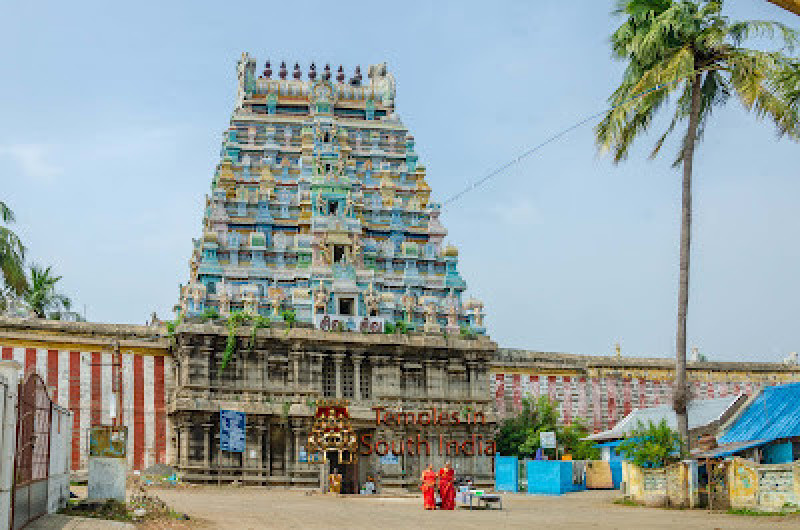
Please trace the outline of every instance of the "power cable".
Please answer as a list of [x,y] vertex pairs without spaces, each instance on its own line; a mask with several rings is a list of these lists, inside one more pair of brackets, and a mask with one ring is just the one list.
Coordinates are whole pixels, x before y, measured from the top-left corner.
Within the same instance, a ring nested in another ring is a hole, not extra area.
[[551,143],[572,131],[620,107],[645,96],[655,91],[660,90],[678,82],[695,73],[695,71],[663,84],[658,85],[631,97],[605,110],[593,114],[585,118],[549,137],[535,146],[525,151],[512,160],[493,170],[486,175],[468,185],[462,190],[443,201],[442,206],[443,208],[459,199],[466,194],[475,189],[494,177],[528,157],[543,147]]

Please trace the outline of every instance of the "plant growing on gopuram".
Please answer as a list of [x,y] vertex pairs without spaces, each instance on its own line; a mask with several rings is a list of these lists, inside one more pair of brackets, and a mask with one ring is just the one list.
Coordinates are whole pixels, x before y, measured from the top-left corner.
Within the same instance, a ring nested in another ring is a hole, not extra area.
[[206,307],[200,317],[206,320],[215,320],[219,318],[219,312],[216,308],[212,307]]
[[573,419],[571,425],[559,425],[560,415],[558,409],[558,403],[552,401],[546,396],[542,396],[537,399],[527,398],[522,398],[522,408],[516,415],[506,419],[500,424],[499,431],[496,438],[498,454],[528,458],[533,457],[541,446],[540,439],[540,432],[555,432],[561,454],[569,453],[575,460],[595,459],[599,458],[599,451],[592,442],[583,439],[588,435],[588,430],[584,422],[579,418]]
[[640,467],[651,468],[663,468],[668,464],[679,460],[681,443],[680,436],[668,426],[667,421],[662,419],[660,423],[654,424],[651,420],[646,427],[640,420],[637,426],[617,448],[620,453]]
[[292,310],[283,310],[281,315],[288,328],[292,327],[296,320],[296,313]]
[[[684,130],[674,167],[682,166],[682,195],[679,258],[678,315],[676,337],[676,379],[674,393],[674,407],[678,417],[678,428],[684,447],[688,447],[688,428],[687,407],[689,398],[686,375],[686,326],[688,310],[693,168],[696,147],[706,130],[712,112],[733,98],[738,99],[746,110],[754,112],[757,117],[766,118],[776,126],[777,133],[795,139],[800,138],[800,80],[798,59],[784,54],[784,50],[791,52],[798,41],[798,33],[783,24],[767,21],[732,21],[721,13],[723,1],[689,0],[619,0],[614,14],[625,18],[610,38],[613,57],[627,63],[621,84],[610,97],[611,109],[596,128],[596,142],[601,152],[613,152],[614,164],[626,158],[635,139],[648,133],[659,111],[671,105],[671,116],[650,154],[651,159],[658,154],[669,135],[680,125]],[[767,51],[746,47],[752,38],[770,38],[779,35],[785,47],[781,50]]]
[[50,266],[44,268],[33,264],[30,268],[30,280],[29,285],[23,295],[25,302],[37,318],[53,318],[58,319],[65,312],[69,311],[71,307],[71,300],[66,296],[56,291],[56,285],[63,277],[54,275]]
[[234,311],[228,318],[227,324],[228,332],[225,349],[223,353],[223,358],[217,374],[220,375],[226,368],[236,351],[237,342],[236,333],[238,326],[244,323],[248,320],[248,315],[242,311]]
[[252,328],[249,344],[251,350],[255,347],[257,334],[258,329],[270,327],[270,319],[258,314],[254,315],[243,311],[234,311],[228,318],[227,322],[228,334],[221,364],[218,371],[218,376],[224,371],[237,350],[237,330],[242,326],[246,324],[250,324]]

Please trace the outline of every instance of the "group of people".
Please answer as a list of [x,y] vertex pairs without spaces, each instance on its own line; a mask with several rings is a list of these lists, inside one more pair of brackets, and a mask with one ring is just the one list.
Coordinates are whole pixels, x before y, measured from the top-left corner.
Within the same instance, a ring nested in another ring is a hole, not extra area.
[[421,488],[423,493],[424,507],[427,510],[436,510],[436,499],[437,479],[438,481],[438,489],[441,502],[441,510],[455,510],[455,487],[454,485],[455,473],[447,461],[443,467],[436,473],[430,464],[422,474],[421,481]]

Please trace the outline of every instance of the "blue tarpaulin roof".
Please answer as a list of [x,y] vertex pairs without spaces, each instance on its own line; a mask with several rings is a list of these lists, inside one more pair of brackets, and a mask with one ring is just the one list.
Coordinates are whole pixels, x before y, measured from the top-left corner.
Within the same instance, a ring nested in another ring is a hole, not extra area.
[[756,397],[739,415],[723,436],[719,437],[719,445],[737,442],[769,441],[782,438],[790,438],[800,436],[800,382],[781,385],[764,387]]

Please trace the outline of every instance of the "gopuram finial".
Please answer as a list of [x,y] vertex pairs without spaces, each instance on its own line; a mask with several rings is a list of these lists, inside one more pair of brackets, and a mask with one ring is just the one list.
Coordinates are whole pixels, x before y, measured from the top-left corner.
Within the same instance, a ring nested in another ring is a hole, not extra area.
[[340,65],[338,69],[336,78],[339,83],[343,83],[345,79],[345,76],[344,71],[342,65]]
[[265,66],[265,68],[263,72],[263,76],[268,79],[271,78],[272,72],[271,65],[269,60],[267,60]]
[[360,85],[363,78],[360,67],[360,65],[357,65],[355,69],[354,76],[350,79],[350,84],[354,86],[358,86]]
[[331,76],[330,64],[326,64],[326,65],[323,72],[323,80],[330,80]]
[[279,75],[280,79],[285,80],[288,74],[288,73],[285,61],[282,61],[280,66]]
[[293,74],[293,78],[296,80],[300,80],[302,75],[301,72],[300,67],[298,63],[295,63],[294,68]]
[[316,67],[314,62],[312,62],[310,66],[309,72],[308,75],[309,80],[313,81],[315,80],[317,76]]

